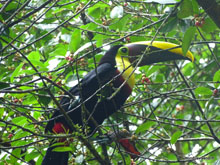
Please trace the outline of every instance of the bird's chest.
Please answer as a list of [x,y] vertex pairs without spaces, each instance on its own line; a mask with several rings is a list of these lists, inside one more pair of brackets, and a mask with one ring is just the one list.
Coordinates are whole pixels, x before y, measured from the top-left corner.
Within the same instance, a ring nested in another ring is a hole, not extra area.
[[119,83],[121,83],[122,81],[122,83],[127,85],[132,89],[134,87],[135,83],[135,81],[134,68],[133,68],[128,60],[128,59],[120,57],[116,57],[116,61],[118,70],[117,71],[120,76],[118,79]]
[[95,106],[92,104],[95,104],[103,102],[112,100],[116,100],[119,102],[123,102],[128,98],[132,91],[132,89],[129,84],[125,79],[122,73],[118,70],[116,70],[115,73],[112,78],[108,83],[102,84],[101,83],[101,88],[99,88],[96,92],[91,98],[91,95],[89,100],[87,96],[88,101],[86,103],[87,106]]
[[117,72],[117,75],[114,81],[113,82],[114,89],[116,89],[115,92],[116,97],[118,94],[120,98],[121,97],[127,98],[128,96],[129,98],[130,93],[131,95],[132,89],[133,86],[129,86],[132,84],[129,84],[129,79],[126,80],[126,76],[125,78],[123,72],[122,74],[119,70],[115,71]]

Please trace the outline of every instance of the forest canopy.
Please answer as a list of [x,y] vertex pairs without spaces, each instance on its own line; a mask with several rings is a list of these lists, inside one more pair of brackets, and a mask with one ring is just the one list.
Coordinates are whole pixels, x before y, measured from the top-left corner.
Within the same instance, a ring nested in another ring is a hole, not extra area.
[[[69,164],[98,164],[97,155],[113,164],[200,164],[204,163],[213,164],[219,162],[220,136],[219,128],[220,118],[220,61],[220,37],[219,33],[220,15],[216,14],[220,8],[216,0],[209,1],[209,8],[205,8],[200,0],[149,0],[137,1],[129,0],[123,1],[115,0],[8,0],[2,0],[0,6],[0,117],[0,165],[7,164],[41,164],[50,140],[56,135],[44,132],[46,124],[50,119],[54,111],[59,110],[58,104],[65,92],[75,85],[90,71],[97,67],[99,61],[110,47],[140,41],[164,41],[179,45],[184,54],[190,49],[194,57],[194,62],[178,60],[137,67],[135,71],[135,77],[136,83],[131,95],[121,109],[103,122],[98,132],[89,137],[82,135],[84,140],[77,139],[77,133],[60,135],[67,138],[68,146],[58,148],[59,151],[70,151]],[[139,158],[131,159],[124,149],[115,140],[111,143],[99,143],[97,139],[114,130],[123,130],[125,129],[131,133],[130,139],[134,142],[136,147],[141,154]],[[85,147],[85,143],[92,147]]]

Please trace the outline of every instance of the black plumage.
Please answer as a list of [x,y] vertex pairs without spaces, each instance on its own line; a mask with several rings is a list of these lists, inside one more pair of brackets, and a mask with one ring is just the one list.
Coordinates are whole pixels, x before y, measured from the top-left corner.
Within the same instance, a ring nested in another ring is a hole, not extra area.
[[[69,92],[76,98],[67,97],[63,97],[60,103],[65,111],[66,111],[74,124],[78,124],[86,134],[90,134],[95,132],[96,126],[102,124],[103,121],[119,109],[124,103],[131,92],[130,87],[126,83],[112,98],[112,95],[116,89],[120,87],[124,81],[123,77],[117,69],[116,64],[115,57],[118,50],[121,46],[114,46],[103,56],[97,68],[89,72],[80,82],[80,83],[70,89]],[[49,147],[46,154],[44,158],[43,164],[49,164],[47,163],[55,164],[59,165],[59,160],[68,159],[68,152],[53,152],[52,149],[54,147]],[[53,130],[57,122],[58,123],[62,123],[65,127],[71,131],[73,131],[65,119],[62,115],[58,109],[53,115],[51,119],[55,118],[54,120],[50,120],[47,125],[45,131],[55,132]],[[87,126],[90,131],[86,131]],[[93,118],[94,120],[90,119]]]

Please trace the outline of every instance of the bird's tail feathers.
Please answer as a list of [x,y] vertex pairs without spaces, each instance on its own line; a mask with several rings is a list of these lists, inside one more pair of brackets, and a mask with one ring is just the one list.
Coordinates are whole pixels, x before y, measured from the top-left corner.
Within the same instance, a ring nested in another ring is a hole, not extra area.
[[42,165],[66,165],[68,164],[69,152],[58,152],[54,150],[57,146],[51,145],[47,150],[43,160]]

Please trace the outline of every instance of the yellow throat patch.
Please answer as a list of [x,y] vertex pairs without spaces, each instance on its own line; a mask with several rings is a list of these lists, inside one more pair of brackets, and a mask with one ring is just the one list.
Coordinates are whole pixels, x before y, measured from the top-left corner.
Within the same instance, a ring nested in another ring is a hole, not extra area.
[[131,65],[131,64],[127,58],[125,57],[123,57],[119,55],[117,55],[116,58],[116,64],[118,69],[122,74],[122,76],[126,82],[127,82],[131,89],[133,88],[135,84],[135,80],[134,69]]

